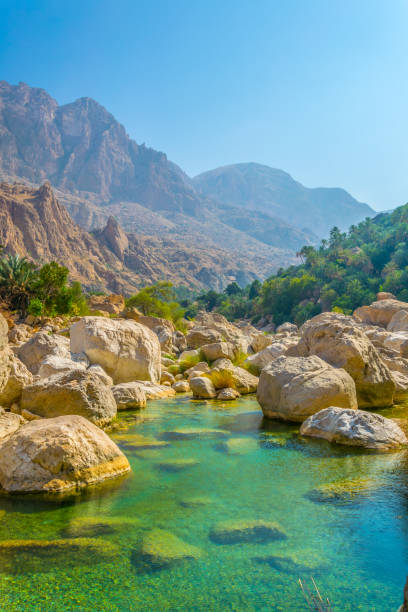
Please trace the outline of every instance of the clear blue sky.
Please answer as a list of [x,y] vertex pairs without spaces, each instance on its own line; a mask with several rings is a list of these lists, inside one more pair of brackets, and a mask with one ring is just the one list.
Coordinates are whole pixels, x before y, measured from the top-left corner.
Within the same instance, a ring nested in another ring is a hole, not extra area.
[[15,84],[20,81],[44,88],[62,104],[83,96],[93,97],[111,111],[135,140],[163,151],[190,175],[225,164],[247,161],[255,161],[283,169],[308,186],[341,186],[378,209],[390,208],[408,201],[408,129],[407,125],[408,75],[408,0],[67,0],[0,0],[0,78]]

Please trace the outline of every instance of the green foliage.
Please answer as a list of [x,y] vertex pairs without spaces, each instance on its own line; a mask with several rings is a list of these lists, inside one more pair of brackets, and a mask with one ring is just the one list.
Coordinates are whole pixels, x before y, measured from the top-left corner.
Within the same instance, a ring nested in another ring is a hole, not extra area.
[[270,313],[277,325],[285,321],[293,321],[298,324],[323,311],[334,311],[349,314],[360,305],[372,303],[378,291],[389,291],[404,301],[408,301],[408,204],[390,213],[379,214],[373,219],[368,218],[345,233],[336,228],[332,229],[328,240],[323,240],[319,247],[305,246],[298,253],[301,264],[280,270],[262,284],[255,280],[248,288],[237,291],[230,286],[222,293],[210,292],[198,296],[189,308],[195,307],[218,311],[231,320],[250,317],[253,322]]
[[55,262],[51,262],[39,267],[25,258],[21,258],[17,255],[8,255],[0,259],[0,296],[9,306],[13,310],[18,310],[23,314],[28,313],[38,317],[43,315],[50,316],[70,314],[87,314],[86,301],[80,284],[75,282],[69,287],[68,282],[68,269]]
[[179,303],[175,299],[175,294],[172,283],[161,281],[151,286],[146,287],[133,296],[126,300],[126,306],[138,308],[144,315],[154,316],[168,319],[174,322],[176,327],[184,316],[185,311]]

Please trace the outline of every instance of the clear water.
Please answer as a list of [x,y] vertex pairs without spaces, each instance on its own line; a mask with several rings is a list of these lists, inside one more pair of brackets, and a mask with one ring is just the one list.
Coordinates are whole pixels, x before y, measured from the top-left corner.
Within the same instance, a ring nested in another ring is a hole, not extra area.
[[[298,611],[307,610],[297,581],[299,577],[307,581],[312,574],[336,612],[355,611],[395,612],[400,604],[403,587],[408,570],[408,458],[405,452],[379,455],[336,448],[322,441],[301,441],[296,426],[263,422],[256,401],[248,398],[220,406],[212,402],[191,402],[187,397],[149,403],[142,422],[135,420],[136,413],[120,416],[124,428],[112,436],[125,451],[132,465],[132,476],[57,501],[32,497],[0,498],[0,511],[7,511],[0,521],[0,540],[19,539],[39,539],[54,540],[62,537],[73,520],[89,517],[114,517],[128,521],[126,529],[116,533],[94,536],[117,547],[112,558],[68,550],[49,556],[38,551],[28,554],[0,555],[0,610],[91,610],[95,611],[162,610],[226,611],[233,610]],[[201,549],[202,557],[147,574],[139,571],[133,562],[142,537],[153,528],[160,528]],[[288,535],[288,539],[264,543],[216,544],[208,536],[215,523],[230,519],[260,519],[278,522]],[[241,454],[230,454],[219,448],[220,440],[201,437],[192,439],[172,440],[168,446],[147,450],[132,448],[132,433],[158,439],[166,437],[165,432],[184,427],[222,429],[229,440],[243,437]],[[323,500],[309,496],[316,486],[346,478],[369,478],[374,486],[354,495]],[[257,561],[256,556],[297,554],[307,563],[319,561],[311,574],[295,565],[281,568]],[[157,465],[184,458],[194,459],[198,462],[175,472]],[[185,507],[186,498],[206,498],[203,505]]]

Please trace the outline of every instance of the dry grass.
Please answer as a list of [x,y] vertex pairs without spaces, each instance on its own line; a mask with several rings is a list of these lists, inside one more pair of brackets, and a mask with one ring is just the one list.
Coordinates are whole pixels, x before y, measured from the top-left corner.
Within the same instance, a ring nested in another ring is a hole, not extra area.
[[214,370],[205,375],[211,380],[213,384],[216,389],[231,388],[235,389],[236,385],[234,373],[228,370],[222,370],[218,371]]

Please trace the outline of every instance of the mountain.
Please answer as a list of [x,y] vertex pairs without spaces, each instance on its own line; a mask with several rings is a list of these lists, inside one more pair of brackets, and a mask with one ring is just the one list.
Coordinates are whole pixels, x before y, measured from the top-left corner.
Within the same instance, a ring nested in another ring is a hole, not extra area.
[[[269,258],[278,266],[289,261],[302,245],[316,242],[317,236],[312,232],[294,228],[290,223],[264,213],[247,212],[233,205],[227,207],[198,193],[189,177],[164,154],[137,143],[128,137],[124,127],[102,106],[90,98],[81,98],[72,103],[60,106],[45,90],[30,87],[23,83],[13,86],[2,80],[0,84],[0,176],[6,181],[25,180],[35,187],[48,179],[57,191],[58,198],[67,208],[74,220],[87,230],[102,226],[111,214],[115,215],[126,231],[184,238],[188,236],[194,243],[205,238],[210,246],[231,248],[238,252],[249,251]],[[284,251],[269,250],[268,246]]]
[[233,205],[277,217],[301,229],[310,228],[321,237],[327,236],[334,225],[342,229],[346,229],[351,225],[375,214],[374,210],[366,204],[357,201],[345,190],[338,188],[308,188],[296,181],[286,172],[256,163],[241,163],[222,167],[203,173],[195,177],[192,182],[196,189],[202,196],[213,198],[225,205]]
[[0,241],[6,254],[18,254],[39,263],[55,260],[69,268],[71,278],[79,281],[89,290],[108,290],[129,295],[142,286],[164,279],[169,280],[176,284],[198,289],[212,288],[220,291],[233,280],[244,286],[259,277],[259,268],[272,274],[273,264],[261,257],[236,256],[222,249],[213,249],[209,252],[203,245],[190,246],[178,241],[143,236],[133,233],[126,234],[114,217],[109,217],[105,227],[90,233],[76,224],[56,198],[49,182],[37,189],[21,184],[0,183]]

